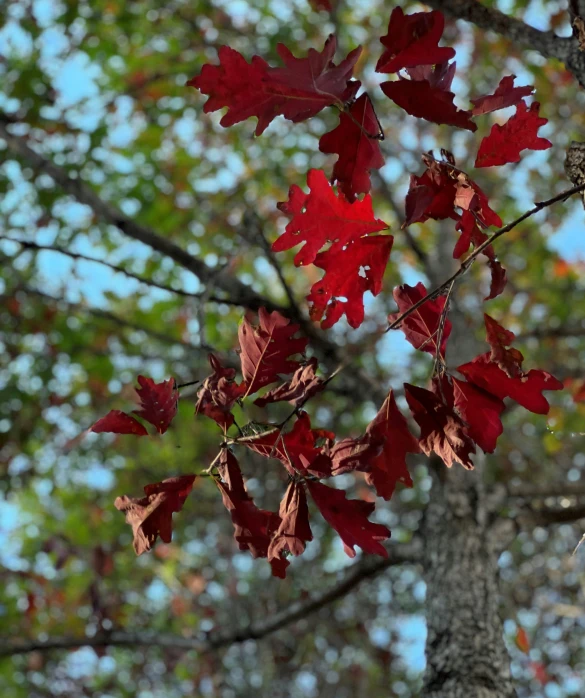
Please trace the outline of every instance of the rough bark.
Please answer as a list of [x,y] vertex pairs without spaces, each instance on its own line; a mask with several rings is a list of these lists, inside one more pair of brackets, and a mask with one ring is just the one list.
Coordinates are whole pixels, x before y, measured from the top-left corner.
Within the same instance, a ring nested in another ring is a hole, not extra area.
[[[468,472],[458,468],[436,476],[423,525],[425,579],[427,587],[427,668],[421,698],[513,698],[516,694],[511,682],[508,655],[504,644],[502,623],[498,611],[499,592],[496,542],[492,539],[488,526],[488,513],[479,470]],[[445,468],[439,460],[436,464],[439,474]]]

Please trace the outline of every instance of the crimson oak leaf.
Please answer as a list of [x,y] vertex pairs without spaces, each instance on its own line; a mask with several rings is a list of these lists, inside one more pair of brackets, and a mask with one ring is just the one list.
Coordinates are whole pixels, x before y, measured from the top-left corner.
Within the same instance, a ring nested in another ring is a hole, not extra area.
[[357,439],[345,439],[335,445],[331,452],[334,476],[350,470],[358,470],[366,472],[366,481],[375,488],[378,495],[389,501],[398,481],[408,487],[412,487],[412,481],[406,465],[406,453],[420,453],[417,439],[410,433],[406,420],[398,408],[392,390],[390,392],[373,421],[369,424],[364,435]]
[[[258,508],[246,491],[241,489],[238,480],[236,489],[231,489],[228,484],[219,480],[214,480],[221,493],[223,504],[230,513],[234,527],[234,537],[239,546],[239,550],[248,550],[253,558],[267,558],[271,540],[279,528],[281,521],[279,514]],[[286,576],[286,568],[289,563],[281,556],[276,555],[270,561],[273,575],[283,578]]]
[[547,414],[550,407],[548,402],[542,393],[546,390],[563,390],[563,384],[548,372],[538,369],[532,369],[518,377],[511,377],[491,359],[491,354],[488,352],[477,357],[469,363],[459,366],[457,370],[470,382],[474,384],[500,399],[509,397],[530,411],[537,414]]
[[304,338],[294,338],[295,334],[300,327],[296,324],[290,324],[290,320],[286,318],[277,311],[270,313],[264,308],[259,308],[259,327],[254,327],[246,317],[239,328],[238,334],[241,352],[240,357],[243,377],[247,385],[246,391],[243,397],[254,393],[263,387],[278,380],[280,375],[294,373],[300,365],[298,361],[288,358],[305,351],[308,340]]
[[138,375],[137,380],[140,386],[136,391],[140,399],[140,409],[133,412],[154,426],[160,434],[164,434],[167,430],[177,411],[179,393],[173,378],[157,384],[153,379]]
[[422,69],[412,69],[407,72],[416,78],[408,80],[402,77],[395,81],[388,81],[381,84],[382,91],[394,102],[412,116],[424,119],[439,124],[446,124],[472,131],[477,130],[477,126],[471,119],[473,113],[457,108],[453,101],[455,96],[450,90],[455,64],[438,64],[434,68],[426,67]]
[[198,400],[195,410],[195,415],[202,413],[216,422],[225,431],[235,422],[231,410],[235,402],[245,394],[247,388],[245,383],[237,384],[234,380],[236,372],[234,368],[224,368],[218,358],[210,353],[209,359],[213,374],[207,377],[198,392]]
[[111,410],[109,413],[100,419],[92,426],[90,430],[95,433],[104,433],[131,434],[139,436],[148,435],[148,432],[144,426],[131,416],[119,410]]
[[313,285],[307,299],[310,305],[310,315],[313,320],[320,321],[323,329],[331,328],[345,314],[349,325],[354,328],[360,327],[364,319],[364,307],[363,294],[368,290],[375,296],[381,292],[383,276],[388,262],[393,242],[393,235],[364,237],[352,242],[339,251],[328,250],[319,254],[314,264],[325,271],[324,277]]
[[534,86],[514,86],[515,75],[510,75],[502,78],[498,86],[493,94],[483,96],[470,100],[473,105],[472,113],[476,116],[492,112],[518,104],[523,98],[531,95],[534,91]]
[[516,107],[516,113],[504,125],[494,124],[489,134],[481,142],[475,163],[476,168],[497,166],[520,161],[520,152],[526,149],[537,150],[544,150],[552,147],[552,143],[548,140],[537,135],[538,129],[547,123],[547,119],[539,116],[539,102],[533,102],[529,109],[522,100]]
[[[440,296],[436,298],[428,300],[401,322],[400,328],[404,333],[406,338],[414,348],[437,356],[437,344],[442,314],[445,307],[446,297]],[[394,299],[398,306],[399,312],[388,314],[389,323],[395,322],[401,315],[412,307],[417,302],[426,296],[427,292],[423,283],[419,282],[414,288],[407,284],[395,288],[393,292]],[[447,318],[444,323],[441,344],[439,350],[440,355],[445,356],[446,344],[451,332],[452,324]]]
[[337,66],[332,61],[336,48],[336,37],[330,34],[321,53],[311,48],[305,58],[297,58],[281,43],[276,48],[285,67],[270,67],[266,61],[255,55],[249,65],[241,54],[227,46],[222,46],[218,51],[219,65],[204,65],[200,74],[187,82],[187,86],[192,86],[210,97],[203,108],[206,113],[229,107],[219,123],[226,128],[255,115],[259,119],[255,133],[259,137],[276,116],[281,115],[295,123],[314,116],[325,107],[335,104],[341,107],[355,96],[360,82],[350,82],[354,67],[361,52],[361,46],[354,50]]
[[385,222],[374,217],[371,198],[368,194],[363,200],[351,203],[341,194],[337,194],[327,180],[325,173],[321,170],[311,169],[306,177],[310,192],[306,195],[296,184],[289,189],[289,201],[278,203],[278,208],[291,218],[284,232],[272,245],[272,250],[278,252],[290,249],[301,243],[305,243],[294,258],[295,266],[301,266],[314,262],[318,252],[328,243],[333,243],[334,249],[341,249],[349,242],[371,233],[378,232],[388,227]]
[[348,201],[353,202],[358,194],[366,194],[371,190],[370,170],[379,169],[384,165],[384,159],[381,152],[379,142],[384,136],[369,96],[364,92],[349,108],[348,113],[341,111],[339,125],[333,130],[323,135],[319,142],[319,150],[324,153],[332,153],[340,156],[334,166],[332,180],[337,182],[338,187]]
[[475,452],[475,446],[467,432],[465,424],[449,405],[445,404],[437,395],[428,390],[404,383],[405,395],[412,414],[421,430],[419,441],[422,450],[428,457],[433,451],[441,458],[447,467],[451,467],[456,461],[468,469],[473,469],[473,464],[469,455]]
[[281,522],[270,543],[268,551],[268,560],[278,559],[287,553],[298,556],[304,552],[307,543],[313,539],[309,521],[309,514],[305,491],[302,482],[291,481],[280,504],[279,515]]
[[455,50],[451,48],[438,46],[444,30],[444,17],[440,11],[422,12],[405,15],[400,7],[395,7],[390,17],[387,35],[383,36],[380,40],[385,49],[376,66],[376,72],[385,73],[397,72],[401,68],[445,63],[455,56]]
[[318,366],[318,362],[316,358],[311,358],[306,364],[299,367],[290,380],[277,387],[272,389],[263,396],[256,399],[253,404],[263,408],[266,404],[282,401],[288,401],[297,408],[317,393],[324,389],[325,385],[324,381],[320,377],[316,376],[316,370]]
[[340,536],[344,545],[344,550],[348,556],[353,558],[356,554],[355,545],[361,547],[364,552],[388,557],[388,553],[380,541],[390,538],[390,531],[383,525],[371,522],[367,519],[375,509],[375,503],[358,500],[348,500],[344,491],[332,488],[315,481],[307,481],[307,486],[312,497],[324,518]]
[[502,400],[470,383],[453,378],[453,385],[454,405],[461,417],[467,425],[467,431],[472,440],[486,453],[492,453],[495,449],[497,440],[504,430],[500,418],[505,406]]
[[486,329],[487,341],[491,348],[491,352],[490,359],[500,367],[510,378],[519,377],[523,375],[522,366],[524,357],[520,351],[514,348],[509,348],[515,338],[514,333],[504,328],[491,317],[484,312],[484,320]]
[[126,514],[126,522],[131,525],[134,536],[134,549],[138,555],[151,549],[159,535],[163,542],[170,543],[172,538],[172,514],[181,510],[187,497],[192,489],[196,475],[185,475],[167,479],[158,483],[146,485],[144,489],[146,496],[142,498],[134,498],[126,496],[117,497],[114,503],[115,507]]

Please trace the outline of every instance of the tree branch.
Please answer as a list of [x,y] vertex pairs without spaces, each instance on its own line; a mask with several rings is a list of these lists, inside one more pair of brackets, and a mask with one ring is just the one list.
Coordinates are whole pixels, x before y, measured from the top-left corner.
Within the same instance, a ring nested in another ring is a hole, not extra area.
[[538,485],[531,483],[524,483],[517,485],[512,485],[508,486],[508,496],[516,498],[534,499],[543,498],[580,497],[585,497],[585,482],[554,483]]
[[566,507],[554,507],[538,509],[531,508],[523,511],[519,518],[524,527],[528,525],[546,526],[552,524],[573,523],[585,518],[585,504]]
[[542,31],[531,26],[520,20],[505,14],[494,8],[490,8],[475,0],[425,0],[425,4],[435,9],[442,11],[445,15],[470,22],[482,29],[495,32],[505,37],[521,48],[537,51],[547,58],[554,58],[566,62],[572,52],[573,39],[561,37],[550,31]]
[[36,170],[45,172],[68,194],[72,196],[78,201],[90,207],[97,217],[105,223],[115,226],[126,235],[169,257],[181,266],[195,275],[203,284],[211,284],[225,292],[231,303],[255,310],[263,306],[271,310],[275,309],[286,314],[287,309],[260,295],[229,272],[212,268],[174,243],[128,217],[119,210],[100,198],[93,189],[79,179],[71,177],[67,171],[32,149],[25,138],[11,134],[7,125],[14,123],[10,118],[0,114],[0,137],[6,141],[10,152],[23,158]]
[[0,657],[8,657],[35,651],[44,652],[52,650],[69,650],[84,646],[95,647],[126,647],[149,646],[196,651],[201,656],[249,640],[259,640],[297,621],[301,620],[346,596],[364,581],[371,579],[389,567],[401,564],[418,564],[421,556],[420,540],[396,548],[392,547],[388,559],[374,560],[364,558],[348,572],[342,581],[327,591],[315,594],[306,601],[300,601],[262,621],[224,633],[210,633],[205,637],[191,638],[180,635],[151,633],[144,631],[133,632],[117,631],[97,635],[93,637],[55,637],[44,640],[24,640],[16,639],[0,644]]

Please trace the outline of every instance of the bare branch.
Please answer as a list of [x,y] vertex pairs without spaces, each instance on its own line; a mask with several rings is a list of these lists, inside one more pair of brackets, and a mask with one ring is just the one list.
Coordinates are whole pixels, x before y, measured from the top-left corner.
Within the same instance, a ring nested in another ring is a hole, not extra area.
[[585,482],[568,483],[544,483],[540,485],[531,483],[524,483],[517,485],[512,485],[508,486],[508,496],[516,498],[536,499],[540,498],[585,497]]
[[541,31],[520,20],[505,14],[494,8],[488,7],[477,0],[427,0],[426,4],[454,18],[468,21],[485,30],[493,31],[507,38],[517,46],[526,49],[537,51],[547,58],[557,58],[565,63],[571,53],[573,41],[569,38],[563,38],[550,31]]
[[104,222],[116,227],[129,237],[139,241],[173,260],[181,266],[196,275],[203,284],[211,284],[226,293],[231,303],[255,310],[262,306],[286,313],[287,309],[260,295],[227,271],[212,268],[177,245],[149,228],[138,223],[99,197],[93,189],[77,178],[73,178],[66,170],[32,149],[25,138],[12,134],[7,126],[14,122],[9,118],[0,114],[0,137],[6,141],[10,152],[23,158],[36,170],[46,172],[64,191],[92,209],[96,216]]
[[45,652],[52,650],[69,650],[84,646],[95,647],[126,647],[149,646],[196,651],[200,656],[249,640],[259,640],[296,622],[343,598],[364,581],[371,579],[389,567],[401,564],[418,564],[420,560],[421,545],[419,540],[412,543],[391,548],[389,558],[373,561],[369,558],[364,558],[349,571],[342,581],[327,591],[315,594],[306,601],[300,601],[262,621],[224,633],[210,633],[204,636],[190,638],[180,635],[161,634],[144,631],[133,632],[115,631],[90,637],[55,637],[44,640],[26,640],[16,639],[0,644],[0,657],[9,657],[34,651]]
[[520,515],[519,520],[524,526],[531,525],[545,526],[553,524],[572,523],[585,518],[585,504],[566,507],[554,507],[538,509],[531,508],[530,510],[525,511]]
[[516,340],[521,340],[533,338],[540,339],[562,339],[580,337],[585,336],[585,327],[578,325],[561,325],[557,327],[540,327],[516,335]]

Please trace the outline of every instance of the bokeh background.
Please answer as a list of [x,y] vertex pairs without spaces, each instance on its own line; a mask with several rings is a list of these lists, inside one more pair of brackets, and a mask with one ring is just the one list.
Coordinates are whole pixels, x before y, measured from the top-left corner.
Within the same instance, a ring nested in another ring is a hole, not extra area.
[[[210,420],[193,417],[196,387],[182,392],[179,416],[164,438],[137,439],[85,433],[93,422],[112,408],[128,409],[136,374],[184,382],[205,378],[210,348],[232,362],[242,308],[213,300],[221,294],[152,249],[129,238],[0,139],[0,646],[16,638],[82,637],[116,629],[194,636],[202,632],[243,627],[335,584],[355,562],[346,557],[339,540],[317,515],[311,519],[315,538],[282,581],[271,577],[267,563],[236,551],[230,519],[213,484],[201,478],[176,522],[173,542],[136,559],[124,517],[112,507],[117,494],[140,495],[143,484],[206,468],[217,452],[218,430]],[[387,163],[374,183],[375,215],[390,222],[396,239],[382,294],[366,301],[366,321],[358,331],[341,322],[327,335],[367,378],[361,392],[334,385],[307,407],[316,425],[344,435],[359,433],[376,412],[373,384],[381,389],[427,379],[432,368],[424,356],[416,357],[399,334],[381,335],[396,284],[445,278],[448,270],[441,249],[454,246],[455,230],[432,221],[412,227],[410,240],[399,228],[410,173],[422,173],[421,152],[444,146],[453,151],[461,168],[471,170],[479,142],[494,120],[508,118],[513,109],[486,118],[476,135],[414,120],[382,96],[374,69],[393,4],[376,0],[338,1],[332,13],[315,9],[305,0],[90,0],[4,0],[0,7],[0,119],[32,149],[92,187],[100,199],[218,269],[226,268],[260,293],[286,306],[288,300],[267,248],[286,224],[276,207],[293,183],[303,186],[309,167],[330,169],[333,159],[318,152],[318,138],[337,123],[333,109],[299,125],[277,118],[260,139],[253,136],[253,120],[223,130],[219,113],[203,115],[204,97],[184,85],[225,43],[251,58],[256,52],[275,65],[278,41],[300,56],[336,31],[340,58],[359,43],[365,47],[356,72],[369,90],[386,135],[383,148]],[[204,655],[156,646],[37,652],[0,659],[0,694],[5,697],[178,698],[184,696],[417,696],[424,667],[424,583],[416,564],[389,568],[337,602],[259,642],[250,641]],[[510,280],[506,291],[487,311],[516,332],[528,365],[545,368],[566,381],[567,390],[556,396],[548,419],[513,408],[506,414],[504,435],[478,477],[507,488],[564,483],[585,487],[585,409],[580,402],[585,348],[585,220],[582,204],[575,200],[552,207],[518,227],[497,244]],[[501,558],[505,628],[520,698],[560,698],[585,695],[585,551],[570,556],[583,533],[578,522],[523,531]],[[554,143],[549,151],[526,154],[521,163],[473,174],[505,222],[568,185],[561,167],[567,143],[585,131],[584,96],[563,66],[468,25],[448,21],[444,39],[457,50],[458,73],[454,85],[459,103],[494,90],[503,75],[516,74],[519,84],[533,84],[548,124],[539,132]],[[414,536],[431,487],[423,457],[410,462],[416,487],[398,492],[390,505],[378,500],[376,518],[391,527],[394,541],[408,542]],[[279,464],[240,454],[249,489],[261,506],[276,509],[285,484]],[[564,3],[504,0],[498,6],[536,26],[570,34]],[[482,321],[478,308],[489,284],[488,271],[479,263],[458,290],[458,303],[471,313],[470,332]],[[314,271],[293,267],[292,254],[278,255],[285,278],[302,310]],[[362,497],[371,497],[361,479],[344,475],[343,484]],[[106,261],[150,282],[142,283],[97,261]],[[571,497],[556,497],[559,507],[573,505]],[[404,2],[405,11],[423,7]]]

